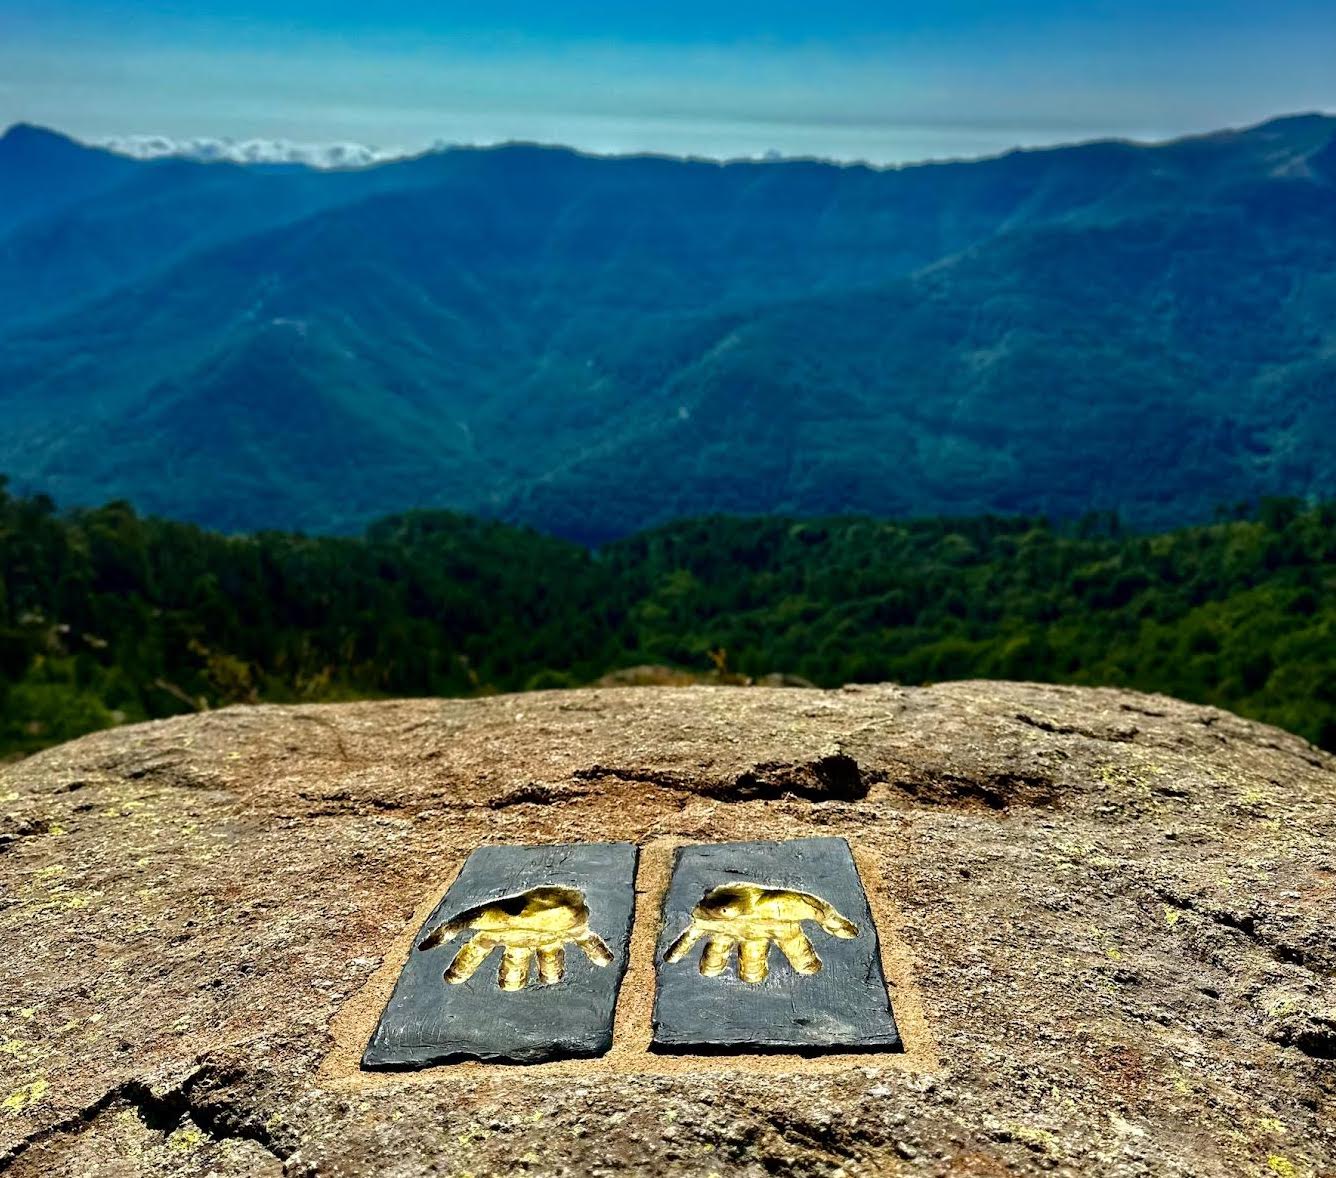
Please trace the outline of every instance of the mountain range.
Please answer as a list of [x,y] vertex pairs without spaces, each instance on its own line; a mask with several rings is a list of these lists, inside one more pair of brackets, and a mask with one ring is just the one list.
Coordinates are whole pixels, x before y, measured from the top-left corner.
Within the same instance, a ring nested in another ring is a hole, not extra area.
[[1060,518],[1109,509],[1146,528],[1207,518],[1219,504],[1268,495],[1336,496],[1336,117],[1306,115],[1154,146],[1114,141],[891,169],[803,160],[722,162],[646,156],[600,157],[535,145],[448,149],[359,169],[126,158],[29,125],[12,127],[0,145],[0,470],[69,504],[124,497],[143,509],[230,530],[352,531],[390,510],[451,506],[595,544],[675,517],[707,513],[1046,514]]

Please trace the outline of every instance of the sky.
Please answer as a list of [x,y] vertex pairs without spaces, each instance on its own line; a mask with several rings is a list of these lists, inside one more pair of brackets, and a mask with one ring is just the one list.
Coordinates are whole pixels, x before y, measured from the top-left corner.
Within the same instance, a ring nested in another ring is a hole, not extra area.
[[445,142],[485,143],[513,139],[566,143],[592,151],[654,151],[727,157],[773,153],[891,162],[991,154],[1012,148],[1115,136],[1150,140],[1258,122],[1281,113],[1336,109],[1336,0],[1027,0],[928,0],[919,4],[870,0],[627,0],[603,4],[583,0],[267,0],[0,0],[0,124],[34,122],[92,141],[116,136],[209,137],[368,144],[396,153]]

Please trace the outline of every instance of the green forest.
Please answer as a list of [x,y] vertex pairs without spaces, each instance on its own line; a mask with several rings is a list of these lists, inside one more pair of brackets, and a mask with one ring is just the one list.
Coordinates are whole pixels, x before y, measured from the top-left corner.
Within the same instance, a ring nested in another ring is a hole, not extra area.
[[464,696],[607,681],[842,682],[891,680],[911,684],[974,677],[1128,686],[1213,704],[1287,728],[1336,750],[1336,506],[1277,499],[1220,513],[1215,523],[1154,535],[1126,533],[1114,516],[1096,515],[1062,526],[1038,518],[874,519],[703,518],[672,524],[592,550],[521,528],[443,512],[414,512],[383,519],[355,538],[271,533],[228,535],[137,514],[126,502],[63,512],[46,496],[14,496],[0,479],[0,757],[14,757],[101,727],[242,702],[320,701],[411,695]]

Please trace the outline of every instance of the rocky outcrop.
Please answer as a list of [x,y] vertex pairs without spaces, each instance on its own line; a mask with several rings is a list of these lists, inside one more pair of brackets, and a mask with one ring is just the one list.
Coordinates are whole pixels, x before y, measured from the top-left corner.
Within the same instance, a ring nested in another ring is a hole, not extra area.
[[[926,689],[861,687],[829,692],[703,687],[574,691],[474,700],[241,708],[97,734],[0,770],[0,912],[7,951],[0,963],[0,1167],[16,1174],[773,1174],[1331,1175],[1336,1157],[1336,763],[1298,738],[1209,709],[1121,691],[959,682]],[[874,907],[907,1052],[899,1056],[657,1056],[646,1051],[650,975],[643,960],[628,973],[609,1057],[526,1068],[462,1064],[411,1074],[363,1074],[356,1061],[416,929],[477,844],[627,839],[643,847],[636,953],[653,942],[653,907],[675,842],[837,834],[851,841]]]

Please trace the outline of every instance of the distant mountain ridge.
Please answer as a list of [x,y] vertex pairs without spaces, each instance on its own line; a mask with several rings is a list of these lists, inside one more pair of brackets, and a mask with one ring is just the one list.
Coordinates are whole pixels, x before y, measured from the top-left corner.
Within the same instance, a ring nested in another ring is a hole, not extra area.
[[949,514],[1119,511],[1133,523],[1164,526],[1207,516],[1217,503],[1267,494],[1336,495],[1336,118],[1312,114],[1158,146],[1108,142],[894,170],[801,161],[716,163],[652,157],[596,157],[545,147],[458,148],[356,170],[125,159],[32,127],[11,128],[0,144],[0,468],[71,503],[124,496],[145,509],[231,529],[351,530],[390,511],[426,504],[480,512],[595,542],[680,516],[714,512]]

